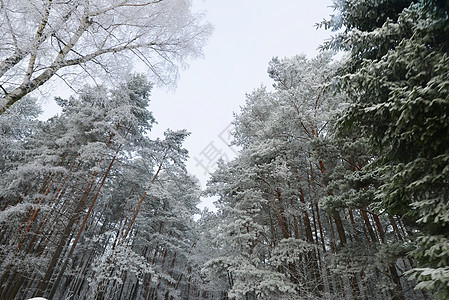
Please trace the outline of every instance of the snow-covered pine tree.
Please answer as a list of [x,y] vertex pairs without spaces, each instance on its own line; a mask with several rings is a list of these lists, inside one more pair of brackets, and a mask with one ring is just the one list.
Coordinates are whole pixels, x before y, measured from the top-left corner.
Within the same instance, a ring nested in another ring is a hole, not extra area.
[[[56,100],[63,108],[62,114],[49,120],[11,140],[17,144],[21,154],[2,173],[2,218],[9,221],[1,223],[2,269],[0,281],[2,288],[2,299],[11,299],[42,295],[52,299],[66,297],[109,297],[113,299],[145,297],[146,282],[151,274],[170,281],[160,292],[175,295],[185,281],[189,263],[186,253],[195,239],[192,221],[198,199],[198,185],[187,175],[184,165],[187,153],[182,147],[185,131],[167,131],[165,139],[151,140],[147,135],[155,119],[147,109],[151,86],[143,76],[136,75],[114,90],[99,87],[89,88],[80,96]],[[167,267],[157,269],[154,263],[150,227],[146,217],[162,218],[166,210],[168,227],[160,236]],[[5,121],[16,106],[0,116]],[[96,278],[89,285],[88,278]]]
[[[348,285],[340,286],[340,281],[328,272],[325,256],[327,252],[336,250],[334,230],[338,233],[340,244],[345,243],[347,229],[338,210],[327,214],[317,206],[320,198],[325,194],[321,179],[326,169],[326,162],[314,157],[315,152],[319,157],[321,149],[316,149],[313,141],[327,134],[328,123],[338,110],[339,97],[332,94],[330,77],[333,67],[330,53],[324,53],[311,60],[301,56],[280,60],[276,58],[271,61],[268,72],[274,83],[274,92],[269,92],[263,86],[247,96],[247,104],[236,118],[235,143],[242,147],[241,155],[234,161],[221,167],[212,177],[207,191],[220,196],[221,216],[229,221],[220,228],[222,234],[217,236],[232,248],[223,251],[225,255],[209,261],[206,270],[229,271],[233,280],[229,295],[237,298],[245,296],[278,297],[295,295],[310,298],[333,294],[338,295]],[[286,291],[269,284],[276,277],[284,283]],[[253,274],[251,284],[243,275],[251,269]],[[264,282],[265,277],[268,282],[258,290],[256,282]],[[353,281],[350,285],[357,290],[357,282]]]

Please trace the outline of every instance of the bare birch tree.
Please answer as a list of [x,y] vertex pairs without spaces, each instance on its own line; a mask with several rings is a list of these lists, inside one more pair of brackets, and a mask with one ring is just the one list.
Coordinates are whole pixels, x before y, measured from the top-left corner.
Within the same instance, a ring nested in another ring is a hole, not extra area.
[[191,0],[76,0],[72,1],[54,0],[0,0],[0,37],[2,41],[0,48],[0,113],[27,94],[35,90],[56,76],[68,83],[80,82],[79,75],[86,75],[95,78],[106,75],[113,77],[114,72],[128,69],[138,60],[146,65],[148,70],[153,76],[153,80],[164,83],[172,82],[176,79],[178,67],[183,64],[186,58],[199,55],[210,32],[210,26],[202,21],[202,15],[191,13]]

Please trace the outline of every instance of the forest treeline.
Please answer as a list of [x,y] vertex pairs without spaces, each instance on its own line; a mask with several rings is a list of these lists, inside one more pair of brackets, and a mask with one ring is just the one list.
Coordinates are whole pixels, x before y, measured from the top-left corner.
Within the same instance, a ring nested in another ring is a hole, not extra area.
[[127,299],[173,297],[179,290],[186,296],[196,290],[197,274],[192,274],[193,267],[190,256],[197,238],[193,215],[200,212],[197,208],[200,191],[196,180],[187,174],[184,163],[188,155],[181,145],[188,132],[167,130],[164,139],[151,140],[147,134],[155,120],[147,108],[151,86],[143,76],[133,76],[127,83],[114,90],[91,88],[78,97],[56,100],[63,110],[61,114],[44,122],[35,120],[37,110],[33,98],[22,99],[1,116],[2,140],[2,185],[1,244],[2,264],[0,282],[2,289],[1,299],[25,299],[32,296],[44,296],[50,299]]
[[[449,294],[449,41],[449,3],[436,0],[345,1],[336,0],[336,15],[316,25],[334,32],[316,57],[272,58],[267,68],[273,87],[260,87],[247,94],[245,103],[234,117],[234,143],[240,150],[238,157],[227,163],[221,161],[209,180],[206,191],[201,191],[196,179],[188,174],[184,164],[189,155],[182,145],[188,131],[166,131],[165,138],[151,139],[151,129],[155,119],[148,108],[152,85],[144,75],[133,75],[112,87],[104,86],[84,87],[81,93],[67,99],[55,98],[63,112],[47,121],[38,121],[40,109],[35,98],[27,95],[16,101],[0,115],[0,299],[20,299],[41,296],[51,299],[292,299],[447,299]],[[217,212],[198,211],[201,194],[217,196]],[[334,59],[337,51],[343,51],[343,59]]]

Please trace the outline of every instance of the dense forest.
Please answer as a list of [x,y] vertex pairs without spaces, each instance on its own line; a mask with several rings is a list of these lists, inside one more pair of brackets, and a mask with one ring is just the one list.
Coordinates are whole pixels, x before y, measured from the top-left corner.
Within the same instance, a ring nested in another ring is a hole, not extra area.
[[[48,299],[388,299],[449,299],[449,2],[442,0],[334,0],[336,13],[316,26],[333,31],[332,38],[321,45],[320,54],[312,58],[301,55],[272,59],[267,66],[272,88],[261,86],[246,95],[246,102],[234,118],[233,144],[241,150],[231,162],[220,161],[204,191],[186,168],[188,152],[182,145],[189,131],[167,129],[163,138],[152,138],[151,130],[157,119],[151,112],[151,93],[154,80],[171,81],[187,57],[200,55],[211,27],[191,11],[191,2],[182,0],[136,1],[1,1],[0,103],[0,299],[27,299],[38,296]],[[54,99],[63,112],[45,121],[37,119],[42,111],[36,90],[58,84],[57,77],[77,91],[72,97]],[[125,64],[137,59],[144,61],[152,75],[124,74]],[[197,208],[202,196],[216,196],[217,213]]]

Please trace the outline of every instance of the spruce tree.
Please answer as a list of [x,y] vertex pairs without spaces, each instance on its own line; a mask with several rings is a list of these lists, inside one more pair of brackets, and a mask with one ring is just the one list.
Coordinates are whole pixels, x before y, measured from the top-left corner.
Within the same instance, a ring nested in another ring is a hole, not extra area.
[[416,249],[409,254],[416,259],[417,266],[410,274],[420,282],[417,287],[435,291],[441,300],[449,296],[448,216],[449,181],[449,121],[448,57],[449,9],[447,1],[336,1],[338,15],[322,25],[341,30],[324,47],[348,51],[348,60],[341,70],[341,89],[347,94],[350,107],[344,114],[340,124],[341,132],[357,128],[363,137],[369,139],[370,147],[375,155],[368,168],[380,178],[381,183],[375,195],[375,201],[379,202],[381,210],[392,216],[398,216],[403,222],[419,231]]

